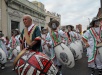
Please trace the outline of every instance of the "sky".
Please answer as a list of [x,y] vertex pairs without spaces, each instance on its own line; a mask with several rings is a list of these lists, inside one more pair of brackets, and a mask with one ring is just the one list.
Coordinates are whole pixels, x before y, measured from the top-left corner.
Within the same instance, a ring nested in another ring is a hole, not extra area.
[[[76,26],[74,25],[82,24],[82,29],[85,30],[86,28],[92,20],[94,16],[95,18],[96,14],[97,16],[98,10],[100,7],[100,0],[37,0],[36,1],[41,2],[45,5],[45,9],[48,11],[53,12],[55,12],[61,15],[61,24],[62,26],[72,24],[70,25]],[[36,0],[29,0],[30,1],[34,1]]]

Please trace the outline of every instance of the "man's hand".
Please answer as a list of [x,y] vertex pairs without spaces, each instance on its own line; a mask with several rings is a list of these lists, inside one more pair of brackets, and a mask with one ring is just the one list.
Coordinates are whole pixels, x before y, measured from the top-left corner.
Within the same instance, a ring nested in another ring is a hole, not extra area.
[[85,46],[86,48],[90,46],[88,43],[85,43]]

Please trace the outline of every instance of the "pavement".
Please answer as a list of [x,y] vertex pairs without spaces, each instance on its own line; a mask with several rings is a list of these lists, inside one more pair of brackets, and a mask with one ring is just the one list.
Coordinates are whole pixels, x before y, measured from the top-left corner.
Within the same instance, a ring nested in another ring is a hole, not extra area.
[[[75,63],[75,66],[73,68],[69,68],[65,66],[62,67],[62,74],[65,75],[90,75],[91,71],[90,70],[87,66],[88,64],[87,65],[87,60],[86,53],[83,53],[83,58],[79,60],[78,59]],[[6,68],[3,70],[0,69],[0,75],[17,75],[15,71],[12,71],[13,65],[13,63],[11,62],[7,62],[6,64]],[[99,75],[97,73],[96,71],[96,75]]]

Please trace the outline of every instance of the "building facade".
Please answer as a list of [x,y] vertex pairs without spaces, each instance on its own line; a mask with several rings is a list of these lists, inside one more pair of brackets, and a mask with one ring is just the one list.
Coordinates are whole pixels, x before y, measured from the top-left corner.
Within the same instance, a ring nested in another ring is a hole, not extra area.
[[100,6],[101,6],[98,11],[97,16],[98,18],[102,17],[102,0],[100,0]]
[[55,19],[55,20],[59,21],[60,25],[61,23],[61,15],[57,14],[58,13],[53,13],[49,11],[45,11],[46,15],[46,16],[45,20],[46,18],[45,27],[47,27],[49,22]]
[[36,4],[32,3],[27,0],[0,0],[0,31],[2,31],[5,36],[11,37],[11,31],[14,29],[19,29],[20,31],[21,32],[24,27],[22,17],[26,14],[28,14],[32,16],[33,20],[33,22],[37,24],[38,25],[39,25],[40,30],[42,26],[43,28],[45,24],[45,17],[46,17],[45,13],[45,9],[43,4],[40,4],[44,7],[37,6]]

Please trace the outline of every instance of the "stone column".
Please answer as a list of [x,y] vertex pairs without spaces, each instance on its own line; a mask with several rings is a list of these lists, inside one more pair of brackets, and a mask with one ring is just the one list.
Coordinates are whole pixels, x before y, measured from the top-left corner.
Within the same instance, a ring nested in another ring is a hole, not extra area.
[[2,3],[2,0],[0,0],[0,32],[1,30],[1,9],[2,5],[1,7]]
[[1,7],[1,19],[2,17],[1,24],[1,29],[5,37],[6,35],[7,37],[7,32],[8,34],[7,29],[8,29],[7,26],[8,28],[7,19],[7,7],[5,1],[5,0],[0,0],[1,1],[2,1],[1,4],[2,4]]

